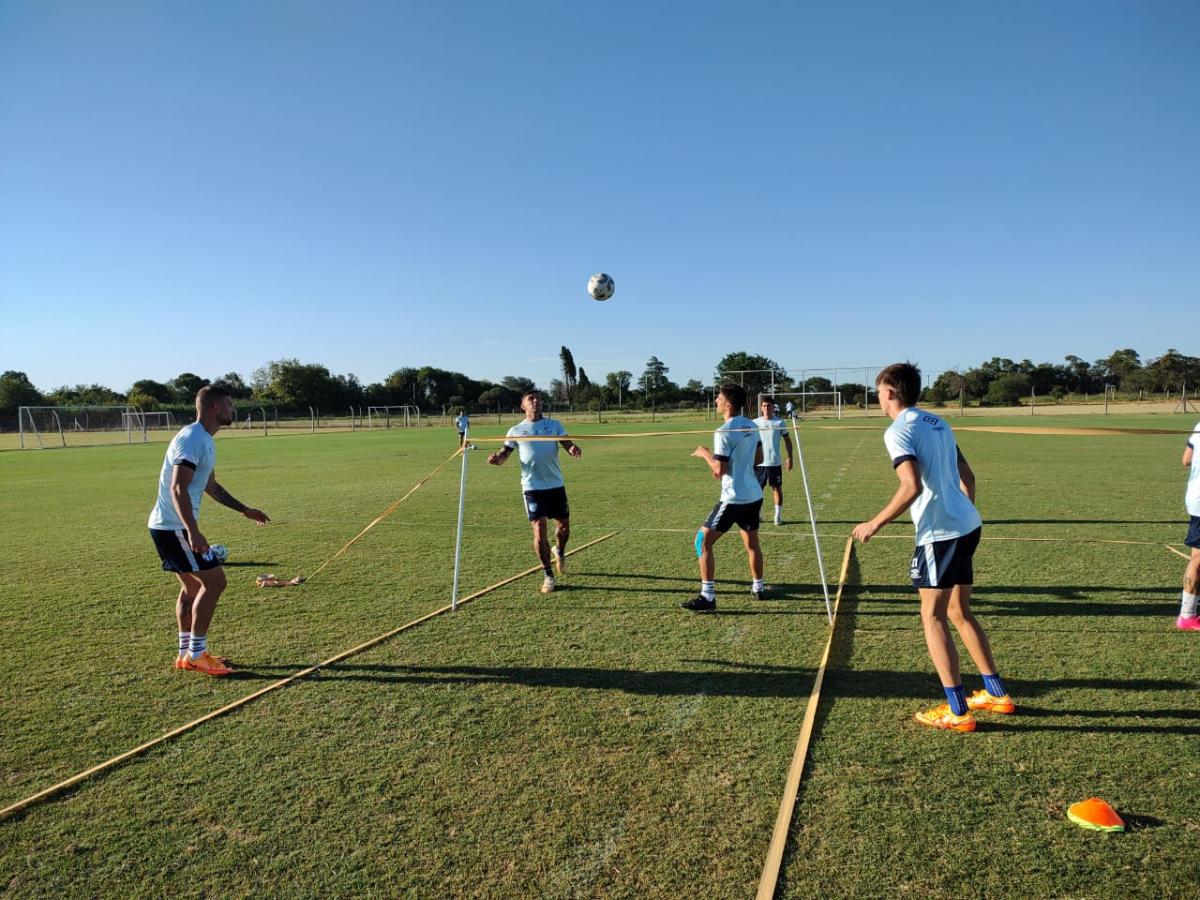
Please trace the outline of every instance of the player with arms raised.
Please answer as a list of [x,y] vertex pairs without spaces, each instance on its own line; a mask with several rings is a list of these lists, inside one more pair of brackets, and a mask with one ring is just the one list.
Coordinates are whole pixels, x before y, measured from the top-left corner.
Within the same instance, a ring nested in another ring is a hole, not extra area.
[[[879,406],[893,420],[883,437],[900,484],[890,502],[872,519],[855,527],[853,536],[863,543],[910,507],[916,531],[916,548],[910,566],[910,576],[919,593],[926,643],[948,701],[915,716],[916,721],[925,726],[962,732],[975,731],[974,709],[1010,714],[1016,709],[999,676],[986,634],[969,609],[973,582],[973,556],[981,536],[982,521],[974,505],[975,478],[946,421],[917,407],[921,389],[920,371],[909,363],[897,363],[884,368],[876,378]],[[983,677],[985,690],[975,692],[969,699],[964,696],[956,645],[947,625],[950,618]]]
[[[535,440],[507,441],[500,451],[490,454],[487,459],[489,465],[502,465],[515,449],[519,452],[522,486],[527,516],[533,531],[534,548],[543,567],[544,577],[541,593],[551,593],[556,586],[551,557],[559,575],[565,574],[565,551],[569,536],[569,506],[558,458],[559,444],[574,458],[581,457],[581,449],[566,437],[566,431],[561,422],[542,416],[542,394],[535,389],[522,394],[521,405],[526,415],[525,420],[507,430],[506,438],[526,437],[559,438],[563,440]],[[555,544],[552,549],[547,538],[547,521],[550,517],[556,521]]]

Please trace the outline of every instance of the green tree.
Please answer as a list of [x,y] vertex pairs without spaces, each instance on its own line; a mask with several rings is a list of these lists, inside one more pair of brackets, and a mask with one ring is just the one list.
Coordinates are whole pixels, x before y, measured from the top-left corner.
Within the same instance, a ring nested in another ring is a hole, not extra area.
[[716,379],[718,383],[732,381],[745,387],[749,403],[756,404],[758,395],[771,392],[773,386],[776,391],[784,392],[792,390],[794,382],[780,364],[765,356],[741,351],[725,354],[716,367]]
[[1100,370],[1107,383],[1117,386],[1121,391],[1126,389],[1125,383],[1131,374],[1141,368],[1140,356],[1135,350],[1128,348],[1114,351],[1109,357],[1096,361],[1096,368]]
[[217,379],[214,383],[228,391],[233,399],[237,400],[250,398],[252,391],[251,387],[245,383],[239,373],[231,371]]
[[210,384],[208,380],[189,372],[183,372],[170,382],[174,402],[181,404],[192,404],[198,391],[204,386]]
[[1029,396],[1032,385],[1032,378],[1026,374],[1017,372],[1001,374],[990,383],[986,397],[989,404],[997,406],[1008,406],[1019,405],[1021,397]]
[[629,395],[632,382],[632,372],[625,370],[607,373],[603,392],[607,402],[614,405],[622,406]]
[[561,384],[561,399],[573,406],[577,384],[577,372],[576,365],[571,352],[566,346],[562,346],[560,352],[561,369],[563,376]]
[[[134,382],[127,395],[131,397],[136,394],[151,398],[157,404],[169,404],[175,402],[175,393],[171,386],[151,379],[142,379]],[[127,402],[134,403],[132,399]]]
[[43,396],[30,381],[25,372],[9,370],[0,375],[0,415],[10,416],[16,415],[20,406],[39,405],[44,402]]
[[667,377],[670,368],[655,356],[651,356],[647,362],[643,373],[638,382],[640,388],[652,405],[656,403],[666,401],[674,391],[675,387]]

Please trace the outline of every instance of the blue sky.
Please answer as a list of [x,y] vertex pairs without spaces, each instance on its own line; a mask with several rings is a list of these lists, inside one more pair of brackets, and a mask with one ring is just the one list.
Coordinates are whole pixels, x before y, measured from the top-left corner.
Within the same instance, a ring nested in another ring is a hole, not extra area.
[[[742,348],[792,367],[875,365],[909,357],[930,374],[997,356],[1058,362],[1069,352],[1092,360],[1126,345],[1153,357],[1172,347],[1195,354],[1200,255],[1200,4],[1189,2],[622,3],[514,2],[179,2],[0,0],[0,368],[25,371],[40,388],[93,380],[124,391],[135,379],[251,372],[271,359],[293,356],[374,382],[401,366],[431,364],[494,380],[511,373],[549,381],[564,343],[594,379],[621,367],[639,374],[652,353],[666,362],[675,380],[708,379],[720,356]],[[614,300],[596,304],[584,293],[588,275],[603,269],[617,280]]]

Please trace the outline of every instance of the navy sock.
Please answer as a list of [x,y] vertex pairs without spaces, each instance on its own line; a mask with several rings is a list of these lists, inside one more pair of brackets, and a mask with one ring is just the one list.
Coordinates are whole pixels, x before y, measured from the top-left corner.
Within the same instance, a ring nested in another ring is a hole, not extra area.
[[543,570],[546,577],[553,577],[553,573],[552,568],[548,565],[544,565]]
[[965,694],[963,686],[961,684],[951,687],[944,687],[944,691],[948,701],[951,711],[956,715],[964,715],[968,710]]
[[988,693],[995,697],[1001,697],[1006,696],[1007,692],[1003,681],[998,674],[989,675],[985,674],[983,676],[984,686]]

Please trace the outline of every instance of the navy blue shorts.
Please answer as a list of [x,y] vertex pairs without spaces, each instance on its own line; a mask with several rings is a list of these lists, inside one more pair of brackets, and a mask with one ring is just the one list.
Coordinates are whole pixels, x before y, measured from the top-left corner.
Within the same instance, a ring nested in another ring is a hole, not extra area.
[[1190,516],[1188,532],[1184,542],[1187,547],[1200,549],[1200,516]]
[[565,487],[559,487],[550,489],[527,491],[523,492],[525,508],[530,522],[546,518],[564,521],[569,520],[569,506]]
[[150,529],[150,535],[162,562],[162,569],[167,572],[188,573],[212,569],[221,566],[221,560],[211,550],[200,557],[192,551],[185,529],[167,530]]
[[779,466],[755,466],[754,470],[756,479],[761,487],[782,488],[783,470],[781,465]]
[[763,501],[761,499],[753,502],[740,504],[721,502],[716,505],[705,520],[704,525],[708,530],[724,533],[736,524],[742,531],[753,532],[758,530],[761,511]]
[[977,528],[969,534],[956,538],[916,547],[910,566],[910,577],[916,588],[948,588],[959,585],[973,585],[973,557],[981,537],[981,528]]

